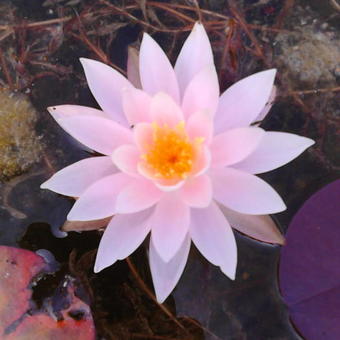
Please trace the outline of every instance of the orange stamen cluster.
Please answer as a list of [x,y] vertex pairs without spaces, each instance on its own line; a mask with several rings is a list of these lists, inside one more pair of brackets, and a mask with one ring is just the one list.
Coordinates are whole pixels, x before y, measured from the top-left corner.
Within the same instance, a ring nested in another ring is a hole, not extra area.
[[197,143],[201,143],[201,140],[197,139],[191,141],[186,133],[184,122],[182,122],[173,128],[171,128],[166,125],[160,126],[155,123],[152,124],[153,132],[152,144],[148,148],[147,152],[142,156],[147,166],[154,174],[155,178],[166,179],[185,179],[191,171],[197,152]]

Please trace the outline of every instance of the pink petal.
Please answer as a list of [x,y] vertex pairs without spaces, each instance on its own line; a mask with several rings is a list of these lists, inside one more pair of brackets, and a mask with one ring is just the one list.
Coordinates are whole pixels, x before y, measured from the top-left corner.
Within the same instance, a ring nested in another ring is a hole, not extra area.
[[128,88],[123,91],[123,104],[124,112],[128,121],[130,125],[134,125],[141,122],[150,122],[150,113],[149,115],[151,98],[147,93],[141,90],[133,88]]
[[223,167],[239,162],[244,159],[249,155],[257,148],[265,134],[265,132],[263,129],[256,127],[246,127],[242,128],[236,128],[223,133],[218,135],[214,137],[210,147],[212,158],[212,166],[217,167]]
[[127,77],[131,84],[132,84],[137,88],[141,89],[142,88],[139,71],[139,53],[137,49],[135,47],[129,46],[128,49],[127,70]]
[[115,148],[123,144],[128,144],[133,142],[132,133],[131,131],[115,122],[107,119],[92,116],[77,116],[58,120],[59,124],[74,138],[89,148],[105,155],[111,155]]
[[145,123],[139,123],[134,127],[133,132],[134,136],[134,140],[139,150],[145,152],[148,148],[153,142],[153,129],[151,124]]
[[140,211],[148,208],[152,206],[158,202],[161,198],[163,194],[161,190],[156,187],[152,181],[144,179],[136,179],[120,192],[117,198],[116,209],[116,213],[128,214]]
[[157,300],[159,303],[163,303],[173,290],[177,284],[182,274],[186,264],[190,248],[191,241],[189,236],[187,234],[184,241],[179,249],[173,258],[169,262],[164,262],[158,254],[152,241],[150,241],[149,259],[150,267],[152,278]]
[[224,206],[220,206],[222,211],[233,228],[251,237],[261,241],[271,243],[283,245],[285,241],[284,237],[278,229],[275,223],[272,218],[268,215],[252,215],[242,214],[228,208]]
[[122,110],[122,89],[132,86],[126,78],[118,72],[109,66],[98,61],[85,58],[80,58],[80,60],[84,69],[87,81],[90,89],[93,95],[102,109],[116,121],[121,124],[127,126],[127,122]]
[[165,93],[161,92],[153,97],[151,101],[150,112],[150,117],[152,121],[156,123],[160,126],[166,125],[170,127],[175,127],[179,122],[184,120],[183,114],[181,109],[171,97]]
[[183,180],[177,181],[179,180],[169,180],[163,179],[165,180],[159,180],[159,179],[154,182],[156,186],[160,189],[165,192],[169,192],[178,190],[180,188],[184,185],[185,181]]
[[153,95],[159,92],[164,92],[171,96],[176,102],[179,102],[179,90],[175,73],[166,55],[159,45],[146,33],[144,33],[140,49],[139,59],[140,63],[140,74],[143,90]]
[[139,176],[137,169],[137,165],[140,159],[140,151],[133,145],[123,145],[115,149],[115,150],[112,156],[112,159],[116,166],[123,172],[129,175],[134,176]]
[[188,205],[191,207],[200,208],[205,208],[210,205],[212,198],[212,185],[209,176],[205,175],[201,175],[201,176],[190,178],[187,180],[181,189],[180,192],[181,199]]
[[148,223],[148,219],[153,209],[149,209],[137,213],[131,214],[117,215],[113,217],[105,230],[99,245],[94,268],[94,272],[98,272],[111,265],[118,260],[124,259],[134,252],[143,241],[149,232],[150,231],[150,227]]
[[200,138],[204,138],[204,143],[208,145],[211,141],[213,132],[213,122],[206,112],[204,111],[199,111],[199,112],[192,114],[189,118],[186,125],[186,130],[188,135],[191,139]]
[[203,174],[210,168],[211,162],[211,154],[209,149],[205,146],[203,146],[202,150],[198,158],[194,164],[192,170],[192,175],[197,176],[199,176]]
[[155,179],[155,175],[154,171],[147,166],[144,162],[138,162],[137,166],[137,170],[140,175],[152,181],[156,180]]
[[293,134],[282,132],[270,132],[265,133],[263,138],[255,150],[239,163],[233,165],[233,167],[243,171],[255,174],[267,172],[284,165],[298,156],[315,142],[311,139]]
[[221,95],[215,119],[215,133],[217,134],[233,128],[249,126],[259,115],[264,108],[270,97],[273,86],[276,71],[275,69],[271,69],[262,72],[256,73],[237,82],[229,88]]
[[92,184],[102,178],[114,173],[118,171],[114,165],[110,157],[105,156],[101,157],[93,157],[84,159],[64,168],[56,173],[48,180],[41,185],[41,189],[48,189],[63,195],[74,197],[78,197]]
[[184,95],[182,104],[182,108],[186,118],[190,117],[190,115],[200,110],[204,110],[208,113],[209,117],[214,117],[218,105],[219,95],[219,84],[217,75],[215,67],[213,64],[210,64],[205,67],[198,73],[194,76],[186,88]]
[[235,279],[236,268],[237,264],[237,248],[233,232],[228,222],[216,204],[213,201],[208,208],[202,209],[192,209],[190,230],[190,234],[193,242],[205,258],[213,264],[220,267],[223,273],[233,280]]
[[57,106],[49,107],[47,109],[52,116],[57,121],[60,119],[67,118],[75,116],[93,116],[105,118],[110,119],[110,116],[108,115],[104,112],[100,110],[93,108],[84,106],[76,105],[61,105]]
[[165,192],[169,192],[178,190],[181,186],[182,187],[185,181],[177,178],[173,179],[162,179],[158,178],[154,171],[147,166],[144,162],[139,162],[137,166],[138,172],[141,175],[146,178],[150,180],[161,190]]
[[118,173],[103,178],[91,185],[80,197],[75,203],[68,215],[67,219],[71,221],[84,221],[100,219],[111,216],[116,212],[116,198],[120,191],[131,182],[131,177],[128,176],[122,173]]
[[205,66],[210,65],[214,65],[214,60],[212,51],[209,39],[203,25],[197,22],[194,26],[190,34],[186,40],[180,52],[176,62],[175,69],[179,85],[180,91],[183,97],[185,90],[189,83],[197,73],[201,71]]
[[269,99],[264,108],[260,113],[254,120],[252,123],[257,122],[264,120],[267,114],[268,114],[272,107],[274,103],[277,92],[277,89],[275,85],[274,85],[271,92]]
[[183,242],[188,230],[190,222],[190,208],[177,196],[176,192],[172,193],[166,193],[157,205],[155,211],[151,217],[149,222],[152,228],[151,235],[151,239],[158,254],[159,254],[163,261],[168,262],[174,257],[180,248]]
[[256,215],[269,214],[280,212],[286,209],[286,206],[280,197],[273,188],[261,179],[253,175],[231,168],[217,168],[211,170],[211,175],[213,186],[213,195],[216,200],[231,209],[246,214],[252,214]]

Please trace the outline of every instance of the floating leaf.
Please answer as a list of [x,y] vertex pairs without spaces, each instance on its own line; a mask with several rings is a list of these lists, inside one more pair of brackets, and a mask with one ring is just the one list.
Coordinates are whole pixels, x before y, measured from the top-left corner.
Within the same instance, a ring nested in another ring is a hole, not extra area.
[[37,340],[52,339],[64,339],[74,340],[79,339],[90,340],[95,339],[95,331],[89,306],[75,296],[75,287],[71,278],[67,276],[53,296],[44,300],[42,309],[36,309],[34,302],[30,300],[32,293],[30,286],[34,283],[34,279],[38,275],[49,270],[49,266],[42,257],[30,251],[4,246],[0,246],[0,338],[6,340],[28,340],[33,339]]
[[32,293],[29,287],[30,281],[47,267],[47,265],[44,261],[43,258],[30,251],[4,246],[0,246],[0,334],[3,334],[6,327],[18,319],[30,308],[29,300]]
[[340,259],[340,231],[339,227],[340,213],[339,207],[340,191],[340,180],[328,185],[312,196],[297,213],[290,224],[287,236],[287,246],[282,249],[280,269],[280,285],[284,299],[288,306],[293,321],[304,336],[309,340],[334,340],[339,339],[340,329],[340,269],[339,265]]

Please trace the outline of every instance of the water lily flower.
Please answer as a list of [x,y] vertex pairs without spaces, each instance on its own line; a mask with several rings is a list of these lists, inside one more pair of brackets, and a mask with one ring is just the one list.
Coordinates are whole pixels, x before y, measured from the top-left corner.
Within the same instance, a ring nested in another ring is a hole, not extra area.
[[100,243],[95,264],[95,273],[130,255],[150,233],[149,260],[157,300],[162,303],[175,287],[184,269],[192,240],[204,257],[231,279],[235,278],[237,259],[237,249],[230,223],[239,230],[262,240],[280,243],[280,239],[273,230],[260,230],[249,216],[260,217],[285,210],[286,206],[274,189],[256,175],[280,167],[293,159],[314,143],[311,139],[284,132],[268,132],[253,124],[268,112],[271,98],[275,95],[274,81],[276,70],[272,69],[254,74],[237,82],[220,95],[219,85],[210,42],[202,24],[197,22],[180,51],[174,69],[159,45],[146,32],[142,38],[137,67],[130,69],[131,81],[112,68],[98,61],[81,58],[89,87],[102,110],[82,106],[64,105],[48,108],[51,114],[64,130],[84,145],[102,155],[82,160],[59,171],[40,186],[61,194],[78,198],[67,217],[68,221],[99,221],[98,226],[110,218]]

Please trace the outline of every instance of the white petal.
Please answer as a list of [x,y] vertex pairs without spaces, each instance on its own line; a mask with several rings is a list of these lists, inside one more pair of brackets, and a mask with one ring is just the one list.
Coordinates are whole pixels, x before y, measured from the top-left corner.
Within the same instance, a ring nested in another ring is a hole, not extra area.
[[186,118],[190,117],[194,113],[198,111],[205,111],[212,118],[215,114],[218,105],[219,95],[219,84],[217,75],[216,70],[213,64],[205,67],[198,73],[196,74],[188,85],[185,91],[182,104],[182,108]]
[[273,86],[276,71],[275,69],[271,69],[262,72],[256,73],[237,82],[229,88],[221,95],[215,119],[215,133],[217,134],[233,128],[249,126],[259,115],[264,108],[270,97]]
[[184,270],[187,260],[190,248],[191,241],[189,235],[186,236],[181,246],[173,258],[168,262],[164,262],[156,250],[154,246],[152,241],[150,241],[150,246],[149,259],[150,267],[152,278],[157,300],[159,303],[163,303],[173,290],[177,284]]
[[195,177],[188,179],[180,190],[180,195],[182,200],[191,207],[204,208],[210,205],[212,198],[212,186],[210,178],[207,174]]
[[130,144],[126,144],[121,146],[116,149],[115,150],[112,155],[112,160],[119,169],[123,172],[131,176],[138,177],[139,177],[139,174],[137,170],[137,165],[140,158],[140,152],[135,145]]
[[127,126],[127,122],[122,110],[122,89],[133,85],[122,75],[111,67],[101,62],[85,58],[80,58],[80,60],[84,69],[88,84],[91,91],[101,108],[116,121],[121,124]]
[[253,121],[252,123],[257,122],[264,120],[267,115],[271,109],[274,103],[277,92],[277,87],[274,85],[271,92],[269,99],[264,108],[260,113]]
[[175,65],[175,70],[179,84],[180,92],[183,96],[185,90],[189,83],[197,73],[201,71],[205,66],[210,65],[214,65],[213,55],[209,39],[203,25],[197,22],[194,26],[191,32],[185,42],[180,52]]
[[209,116],[207,112],[203,111],[198,111],[190,116],[186,124],[186,130],[188,135],[190,139],[194,140],[196,138],[203,138],[203,140],[204,144],[209,145],[213,136],[213,121]]
[[118,173],[103,178],[91,185],[80,197],[75,203],[68,215],[67,219],[71,221],[85,221],[101,219],[111,216],[115,213],[116,207],[116,198],[120,191],[131,182],[131,177],[128,176],[122,173]]
[[161,183],[159,183],[156,181],[155,180],[155,185],[161,190],[165,192],[168,192],[175,191],[181,188],[185,183],[184,179],[183,181],[180,181],[175,184],[171,185],[165,185],[162,180]]
[[205,258],[213,264],[220,267],[223,273],[233,280],[235,279],[236,268],[237,264],[237,248],[233,232],[228,222],[214,201],[209,207],[202,209],[192,209],[190,230],[190,234],[193,242]]
[[216,168],[211,170],[211,175],[213,186],[213,197],[218,201],[231,209],[241,213],[258,215],[269,214],[280,212],[286,209],[285,204],[275,190],[271,186],[261,179],[253,175],[231,168]]
[[258,127],[245,127],[241,128],[237,128],[229,130],[225,132],[214,137],[210,147],[212,158],[211,162],[212,166],[217,167],[223,167],[228,166],[241,161],[253,152],[257,147],[265,134],[264,130]]
[[116,208],[116,212],[124,214],[137,212],[148,208],[152,206],[158,202],[162,198],[163,193],[160,189],[156,187],[152,181],[140,178],[134,180],[120,192],[117,198]]
[[102,178],[118,171],[114,165],[110,157],[106,156],[101,157],[93,157],[84,159],[64,168],[56,173],[48,180],[41,185],[41,189],[48,189],[63,195],[74,197],[78,197],[92,184]]
[[175,127],[180,122],[184,120],[183,113],[181,109],[171,97],[165,93],[160,92],[154,96],[151,101],[150,106],[150,116],[151,120],[161,126],[166,125],[170,127]]
[[98,272],[111,265],[118,260],[124,259],[137,249],[137,248],[143,241],[149,232],[150,231],[150,227],[147,221],[153,209],[149,209],[137,213],[131,214],[117,215],[113,217],[105,230],[99,245],[95,264],[94,271]]
[[166,193],[157,205],[155,211],[150,219],[150,224],[152,229],[151,236],[152,241],[160,257],[166,262],[170,261],[176,254],[182,244],[189,227],[190,219],[190,209],[175,193],[171,192],[170,193]]
[[149,122],[150,120],[149,114],[150,108],[151,97],[145,92],[141,90],[133,88],[123,90],[123,104],[124,112],[128,121],[130,125],[134,125],[141,122]]
[[139,59],[140,63],[140,74],[143,90],[153,95],[159,92],[164,92],[171,96],[178,104],[179,100],[179,91],[175,73],[166,55],[159,45],[146,33],[144,33],[140,49]]
[[91,116],[76,116],[58,120],[58,122],[63,128],[67,132],[74,138],[89,148],[105,155],[111,155],[114,150],[120,145],[133,143],[133,136],[131,131],[115,122],[107,119]]
[[57,105],[59,106],[48,107],[47,109],[54,119],[58,122],[59,119],[67,118],[75,116],[93,116],[110,119],[110,116],[108,115],[103,111],[93,108],[84,106],[76,105]]
[[308,138],[289,133],[281,132],[274,132],[270,131],[265,133],[257,148],[246,158],[240,162],[233,165],[233,167],[249,173],[257,174],[267,172],[282,166],[286,164],[298,156],[309,147],[314,144],[313,140]]

